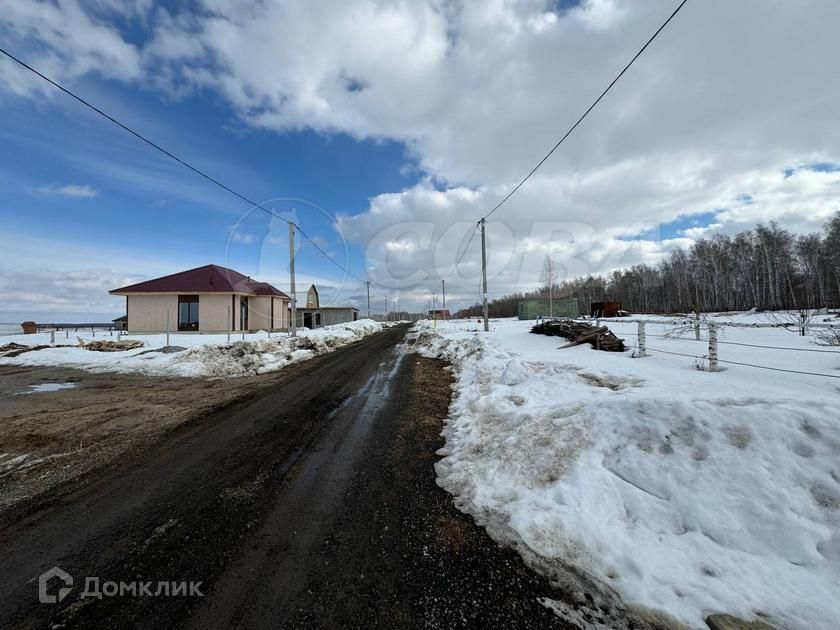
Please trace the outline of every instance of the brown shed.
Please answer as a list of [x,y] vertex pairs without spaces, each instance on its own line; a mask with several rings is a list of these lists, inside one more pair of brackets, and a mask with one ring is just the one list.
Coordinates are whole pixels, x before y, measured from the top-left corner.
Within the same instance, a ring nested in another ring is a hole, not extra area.
[[590,312],[591,317],[596,318],[604,318],[617,317],[622,309],[620,302],[592,302]]

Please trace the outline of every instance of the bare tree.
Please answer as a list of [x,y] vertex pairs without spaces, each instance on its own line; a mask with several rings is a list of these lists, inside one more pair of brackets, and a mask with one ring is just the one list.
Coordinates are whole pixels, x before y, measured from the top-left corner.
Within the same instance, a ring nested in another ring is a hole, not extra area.
[[830,328],[826,329],[820,329],[815,334],[816,341],[819,345],[840,346],[840,329],[836,328]]
[[546,255],[540,277],[540,283],[543,288],[543,292],[547,296],[549,304],[549,317],[553,317],[553,302],[554,288],[558,280],[558,275],[557,270],[551,259],[550,255]]
[[840,211],[826,223],[822,232],[796,237],[772,222],[732,236],[718,235],[710,239],[699,239],[689,250],[676,249],[657,266],[638,265],[605,275],[577,278],[560,282],[556,261],[547,256],[540,277],[540,290],[528,293],[516,293],[490,302],[491,316],[498,317],[516,316],[516,301],[525,298],[547,298],[553,315],[553,297],[576,297],[583,312],[588,312],[590,303],[596,301],[618,301],[628,311],[676,314],[750,310],[792,310],[791,316],[780,315],[778,323],[787,323],[795,330],[808,323],[814,310],[840,307]]

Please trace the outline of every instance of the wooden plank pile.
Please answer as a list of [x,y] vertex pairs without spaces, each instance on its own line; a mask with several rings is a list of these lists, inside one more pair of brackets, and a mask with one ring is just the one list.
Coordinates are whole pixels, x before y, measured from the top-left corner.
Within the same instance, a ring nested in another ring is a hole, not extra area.
[[531,329],[531,333],[552,336],[560,336],[571,341],[560,349],[588,343],[595,349],[614,352],[624,352],[625,348],[623,340],[617,337],[605,326],[596,326],[583,322],[579,322],[568,319],[554,319],[545,321],[536,325]]

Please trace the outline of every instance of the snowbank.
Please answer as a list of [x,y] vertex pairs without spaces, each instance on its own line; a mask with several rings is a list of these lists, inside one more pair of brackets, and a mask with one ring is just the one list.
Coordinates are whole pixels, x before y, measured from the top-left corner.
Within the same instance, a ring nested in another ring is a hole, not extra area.
[[[144,348],[123,352],[96,352],[77,347],[55,347],[23,353],[16,357],[0,357],[0,364],[72,367],[94,371],[137,372],[151,375],[228,377],[260,374],[280,369],[288,365],[326,353],[382,330],[383,324],[368,319],[311,330],[305,329],[298,330],[298,337],[292,338],[284,333],[273,333],[270,338],[266,332],[246,334],[243,342],[241,333],[231,335],[231,342],[227,342],[227,334],[170,334],[169,345],[186,348],[179,352],[160,351],[166,344],[166,335],[124,335],[122,339],[138,339],[145,342]],[[0,346],[12,342],[34,345],[49,343],[49,334],[41,333],[35,335],[19,335],[0,338]],[[75,342],[76,335],[71,333],[69,341],[56,333],[56,345]],[[90,339],[89,333],[79,338]],[[97,339],[104,337],[101,332]]]
[[[587,346],[558,350],[563,340],[528,334],[533,322],[497,321],[488,335],[473,322],[446,322],[435,330],[425,321],[414,328],[423,353],[451,360],[457,379],[438,469],[439,483],[453,495],[459,508],[473,515],[498,540],[514,545],[534,565],[550,572],[562,566],[587,576],[637,609],[662,611],[693,627],[705,627],[704,618],[713,612],[763,620],[788,628],[840,628],[840,382],[834,379],[778,373],[735,366],[721,373],[698,372],[690,359],[661,354],[635,360],[627,353],[596,352]],[[840,354],[768,351],[749,347],[723,346],[732,359],[837,374]],[[738,329],[726,336],[739,342],[811,347],[810,340],[779,330]],[[648,345],[688,354],[703,354],[695,340],[652,337]],[[631,326],[615,324],[619,336]],[[649,325],[648,335],[665,332]]]

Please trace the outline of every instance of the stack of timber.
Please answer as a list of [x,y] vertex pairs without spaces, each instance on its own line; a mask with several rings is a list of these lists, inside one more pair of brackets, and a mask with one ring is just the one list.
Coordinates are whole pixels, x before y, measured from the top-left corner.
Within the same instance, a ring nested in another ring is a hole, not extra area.
[[617,337],[605,326],[595,326],[587,323],[566,319],[544,321],[536,325],[531,329],[531,333],[563,337],[571,341],[560,348],[566,348],[588,343],[595,349],[614,352],[623,352],[625,348],[623,340]]

